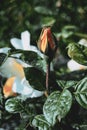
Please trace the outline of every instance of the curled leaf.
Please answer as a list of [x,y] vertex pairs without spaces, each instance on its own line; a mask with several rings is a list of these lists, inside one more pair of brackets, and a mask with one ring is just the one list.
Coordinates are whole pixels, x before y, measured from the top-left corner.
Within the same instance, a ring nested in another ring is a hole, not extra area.
[[68,54],[70,58],[71,58],[80,64],[85,65],[87,65],[87,47],[85,47],[85,46],[74,43],[70,43],[72,44],[69,44],[68,49]]

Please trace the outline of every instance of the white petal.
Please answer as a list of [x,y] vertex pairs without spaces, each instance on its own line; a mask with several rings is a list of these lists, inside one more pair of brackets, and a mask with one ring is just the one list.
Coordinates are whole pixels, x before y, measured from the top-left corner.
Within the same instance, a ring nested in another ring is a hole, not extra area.
[[39,91],[34,89],[32,94],[31,97],[32,98],[34,98],[42,96],[44,93],[43,91]]
[[21,33],[21,38],[22,42],[23,50],[29,50],[30,46],[30,33],[27,31],[25,31]]
[[20,39],[16,38],[12,38],[10,41],[14,48],[18,49],[22,49],[23,51],[22,41]]
[[78,70],[85,69],[87,68],[87,66],[82,65],[73,60],[70,60],[67,64],[68,68],[72,71]]
[[[23,67],[19,64],[17,62],[15,58],[8,57],[7,59],[0,68],[0,72],[2,76],[9,78],[10,77],[16,76],[20,77],[24,76],[24,74]],[[18,68],[19,66],[20,68],[21,69]]]
[[4,48],[0,48],[0,53],[5,53],[6,55],[11,48],[5,47]]
[[28,95],[32,94],[33,90],[29,85],[30,84],[24,84],[23,80],[25,79],[21,80],[17,78],[15,80],[12,88],[13,92],[14,92],[24,95]]
[[15,53],[17,54],[12,54],[11,57],[12,57],[15,58],[13,57],[19,58],[21,58],[19,57],[23,54],[21,53]]
[[15,92],[21,94],[23,96],[27,96],[27,98],[33,98],[42,96],[44,93],[43,91],[39,91],[32,88],[27,80],[24,78],[21,80],[17,78],[15,80],[12,88],[13,92]]
[[29,67],[33,67],[32,66],[26,63],[19,59],[17,59],[15,60],[25,68]]
[[24,86],[23,92],[22,90],[21,93],[23,95],[31,95],[33,91],[33,90],[30,86],[30,89],[28,86]]
[[7,58],[7,59],[4,64],[0,67],[0,71],[1,75],[8,78],[14,76],[13,73],[12,67],[13,69],[12,64],[14,60],[13,58]]
[[81,39],[78,43],[86,47],[87,47],[87,40],[85,39]]

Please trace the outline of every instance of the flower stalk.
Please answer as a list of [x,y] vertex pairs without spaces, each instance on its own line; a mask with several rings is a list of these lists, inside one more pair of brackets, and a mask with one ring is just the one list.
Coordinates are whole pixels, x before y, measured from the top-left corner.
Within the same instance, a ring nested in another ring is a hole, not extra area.
[[47,66],[46,77],[46,89],[48,95],[50,92],[49,84],[50,74],[50,61],[47,62]]
[[54,56],[57,49],[56,39],[54,35],[53,35],[51,31],[51,27],[44,27],[41,32],[39,39],[37,43],[37,45],[39,49],[43,54],[47,56],[46,62],[47,60],[47,65],[46,80],[46,89],[48,95],[50,92],[50,87],[49,89],[50,84],[49,86],[50,72],[50,64],[53,59]]

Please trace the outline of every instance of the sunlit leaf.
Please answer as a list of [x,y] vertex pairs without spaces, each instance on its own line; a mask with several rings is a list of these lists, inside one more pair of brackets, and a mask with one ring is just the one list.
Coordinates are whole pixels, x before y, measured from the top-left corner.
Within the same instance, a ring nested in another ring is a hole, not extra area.
[[10,113],[19,113],[22,118],[26,120],[26,119],[31,120],[33,117],[34,115],[35,117],[36,113],[35,109],[34,104],[31,103],[31,100],[28,99],[28,102],[24,102],[21,98],[22,97],[14,97],[16,98],[11,98],[6,101],[5,104],[5,110],[9,112]]
[[76,88],[75,97],[77,101],[83,108],[87,109],[87,78],[85,78],[83,79],[77,83]]
[[70,43],[72,44],[69,44],[68,49],[68,53],[69,57],[76,61],[77,62],[84,65],[87,65],[87,47],[85,47],[85,46],[74,43]]
[[22,103],[21,105],[21,100],[17,98],[10,98],[12,99],[8,99],[5,103],[5,107],[6,111],[8,111],[10,113],[17,113],[21,112],[21,107]]
[[38,128],[38,130],[51,130],[49,122],[47,122],[47,121],[44,116],[45,115],[39,115],[35,116],[35,117],[32,122],[33,126]]
[[70,92],[66,89],[65,88],[62,92],[56,91],[52,93],[51,94],[47,99],[44,105],[43,110],[45,117],[50,124],[53,125],[59,120],[59,121],[66,116],[66,115],[69,111],[71,107],[72,101],[72,96]]

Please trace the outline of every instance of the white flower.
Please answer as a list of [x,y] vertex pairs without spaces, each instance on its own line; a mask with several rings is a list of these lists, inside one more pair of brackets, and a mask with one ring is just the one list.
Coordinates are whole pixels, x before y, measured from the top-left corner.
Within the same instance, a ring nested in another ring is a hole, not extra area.
[[19,49],[29,51],[33,51],[37,53],[43,58],[43,54],[37,49],[38,48],[32,45],[30,45],[30,33],[27,31],[25,31],[21,33],[21,39],[16,38],[12,38],[10,41],[13,46],[17,49]]
[[15,79],[15,80],[12,87],[13,92],[15,93],[22,94],[20,95],[28,97],[32,98],[39,97],[43,95],[45,93],[43,91],[39,91],[35,89],[32,88],[29,83],[26,79],[25,76],[21,81],[20,83],[20,79],[16,78]]
[[23,66],[17,62],[15,58],[8,57],[5,62],[4,62],[0,68],[0,72],[3,77],[9,78],[15,76],[20,77],[18,78],[23,78],[25,76],[23,68]]
[[[35,98],[36,97],[42,96],[44,93],[43,91],[39,91],[35,89],[32,88],[27,80],[26,81],[25,74],[23,68],[24,67],[32,67],[21,60],[19,59],[18,59],[21,55],[21,53],[17,54],[11,55],[11,57],[8,57],[5,61],[0,67],[0,74],[4,77],[8,78],[4,86],[3,87],[3,93],[5,97],[14,96],[16,93],[21,95],[25,97]],[[24,31],[26,32],[21,33],[21,39],[15,38],[13,38],[10,40],[12,45],[17,49],[20,49],[28,51],[33,51],[37,53],[43,58],[43,54],[34,46],[30,45],[30,33],[28,31]],[[0,51],[0,53],[5,53],[7,54],[10,49],[11,48],[1,48]],[[15,57],[17,58],[12,58]]]
[[9,77],[3,86],[3,93],[5,98],[8,98],[10,96],[17,96],[19,93],[20,95],[23,99],[29,98],[33,98],[42,96],[44,93],[44,91],[39,91],[35,89],[32,88],[29,83],[26,79],[25,77],[21,79],[18,77],[10,77],[10,79]]
[[81,39],[78,43],[86,47],[87,47],[87,39]]
[[21,39],[16,38],[12,38],[10,41],[13,46],[17,49],[27,50],[30,49],[30,33],[27,31],[23,32],[21,34]]
[[19,59],[14,58],[12,57],[8,57],[4,63],[0,66],[0,73],[2,76],[7,78],[15,76],[19,77],[23,77],[24,76],[24,72],[23,68],[31,67],[32,66],[28,64]]
[[85,69],[87,69],[87,66],[82,65],[78,63],[72,59],[67,63],[67,65],[70,71],[80,70]]

